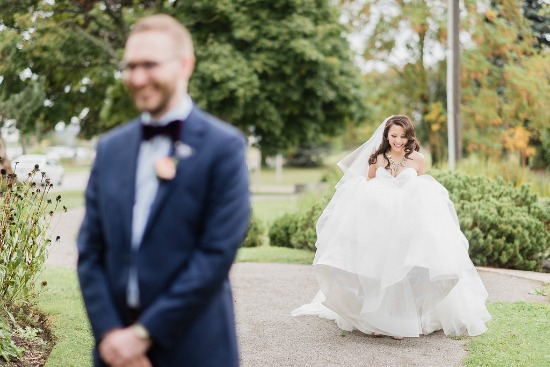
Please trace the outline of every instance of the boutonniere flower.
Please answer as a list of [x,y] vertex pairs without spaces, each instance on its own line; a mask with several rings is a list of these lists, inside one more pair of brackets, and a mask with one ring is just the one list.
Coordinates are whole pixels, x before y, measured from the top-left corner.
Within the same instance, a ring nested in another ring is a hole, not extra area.
[[176,174],[176,168],[178,160],[172,157],[168,156],[157,160],[154,162],[154,166],[156,173],[157,177],[162,180],[171,180],[175,178]]
[[178,159],[185,159],[191,157],[194,153],[194,149],[190,146],[180,141],[176,141],[174,145],[174,156]]

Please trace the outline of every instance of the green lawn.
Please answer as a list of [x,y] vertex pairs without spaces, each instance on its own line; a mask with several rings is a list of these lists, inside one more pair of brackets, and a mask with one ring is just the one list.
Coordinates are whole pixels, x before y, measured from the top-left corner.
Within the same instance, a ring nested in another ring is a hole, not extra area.
[[299,250],[281,247],[261,246],[262,247],[248,248],[241,248],[237,255],[237,262],[249,262],[272,263],[310,264],[312,263],[314,255],[312,252],[304,250]]
[[469,353],[464,362],[464,366],[469,367],[537,367],[550,366],[550,305],[544,304],[521,302],[515,303],[492,303],[487,306],[492,316],[492,320],[488,324],[488,331],[481,336],[472,339],[467,346]]
[[297,199],[283,199],[279,200],[252,200],[252,209],[253,213],[265,226],[269,226],[276,219],[286,213],[294,212],[298,210],[299,204]]
[[55,267],[46,267],[39,280],[44,280],[48,282],[47,287],[42,292],[39,298],[38,308],[47,314],[53,328],[53,332],[57,340],[56,344],[47,361],[46,367],[87,367],[92,365],[91,358],[91,348],[93,343],[83,305],[75,270]]
[[307,184],[314,184],[320,182],[321,178],[328,172],[329,168],[325,167],[306,168],[283,167],[282,174],[279,182],[277,181],[277,177],[275,169],[266,168],[262,168],[261,172],[258,176],[253,172],[250,177],[252,184],[257,185],[284,185]]

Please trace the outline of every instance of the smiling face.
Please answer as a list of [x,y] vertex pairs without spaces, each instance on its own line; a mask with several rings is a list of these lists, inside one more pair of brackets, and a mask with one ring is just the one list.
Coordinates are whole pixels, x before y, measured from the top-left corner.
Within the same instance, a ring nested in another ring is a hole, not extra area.
[[387,138],[390,146],[391,151],[399,154],[405,150],[406,143],[408,142],[408,138],[407,138],[405,129],[401,126],[397,125],[392,125],[389,129]]
[[149,112],[154,118],[158,118],[175,106],[182,99],[186,92],[188,78],[190,74],[187,69],[185,57],[177,54],[174,40],[170,35],[164,32],[152,30],[138,33],[131,35],[126,44],[123,62],[123,79],[138,109],[143,112]]

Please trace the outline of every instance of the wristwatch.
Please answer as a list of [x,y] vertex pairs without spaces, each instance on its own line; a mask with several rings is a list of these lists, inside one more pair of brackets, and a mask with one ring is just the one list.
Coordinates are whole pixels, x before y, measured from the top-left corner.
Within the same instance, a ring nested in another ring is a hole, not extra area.
[[140,323],[134,323],[133,325],[133,329],[135,333],[135,334],[138,338],[146,340],[150,340],[150,335],[147,329]]

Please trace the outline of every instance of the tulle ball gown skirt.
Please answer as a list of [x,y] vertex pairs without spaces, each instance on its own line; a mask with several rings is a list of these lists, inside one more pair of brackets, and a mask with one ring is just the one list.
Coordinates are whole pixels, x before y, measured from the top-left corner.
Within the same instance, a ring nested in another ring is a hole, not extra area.
[[491,319],[485,305],[487,292],[468,254],[468,242],[460,230],[454,207],[445,188],[429,175],[417,176],[415,169],[407,168],[395,178],[383,169],[378,169],[376,178],[368,181],[362,177],[352,179],[340,186],[317,223],[317,251],[313,264],[315,268],[320,290],[311,303],[294,310],[292,315],[316,315],[336,321],[339,327],[348,331],[357,329],[363,332],[405,337],[416,337],[442,329],[447,336],[478,335],[486,331],[485,322]]

